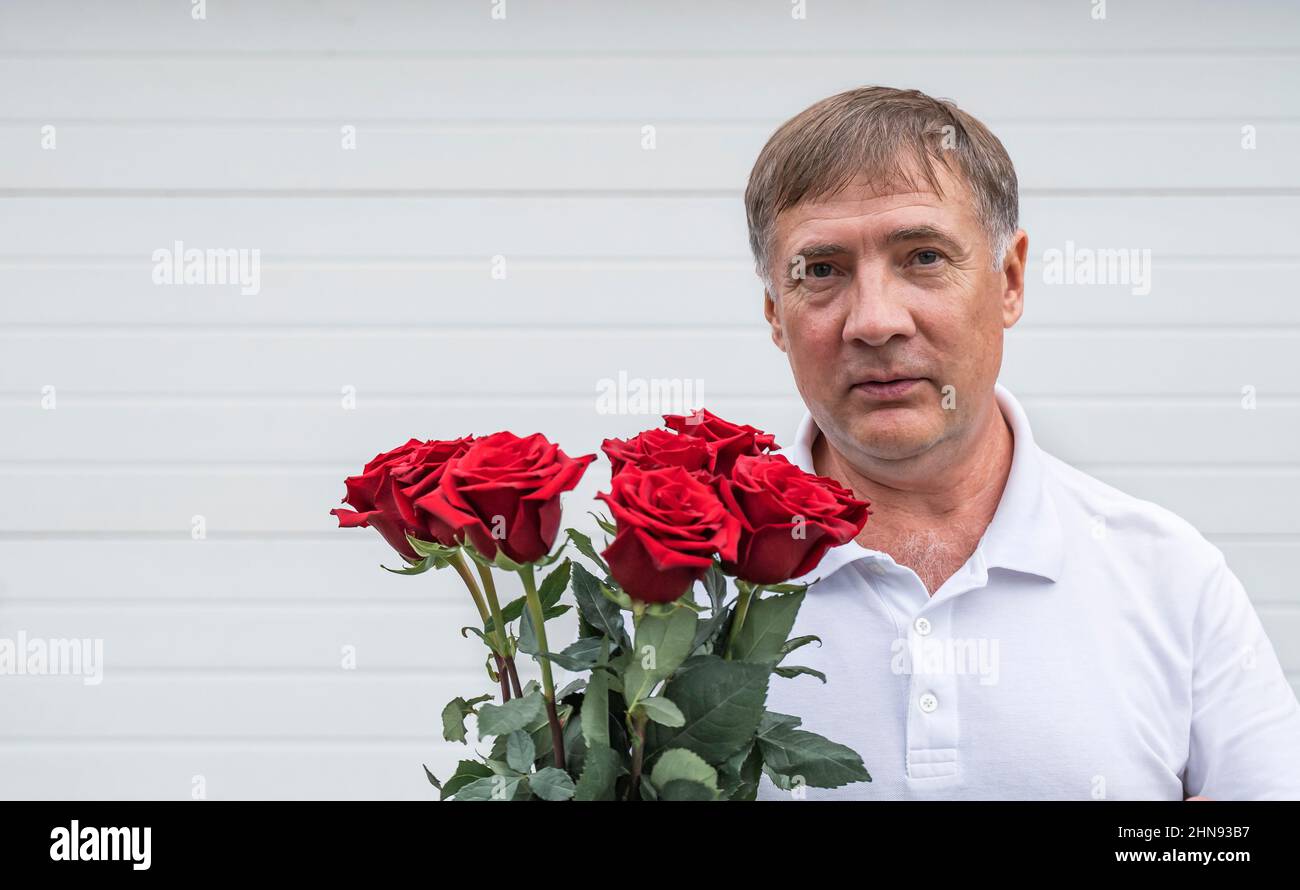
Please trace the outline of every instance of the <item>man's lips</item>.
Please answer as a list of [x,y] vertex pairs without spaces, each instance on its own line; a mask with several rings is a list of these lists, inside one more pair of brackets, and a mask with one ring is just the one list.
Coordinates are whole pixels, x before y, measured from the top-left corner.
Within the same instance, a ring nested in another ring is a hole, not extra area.
[[854,390],[874,399],[886,400],[900,398],[905,395],[927,378],[911,377],[902,377],[883,380],[871,380],[858,383],[853,386]]

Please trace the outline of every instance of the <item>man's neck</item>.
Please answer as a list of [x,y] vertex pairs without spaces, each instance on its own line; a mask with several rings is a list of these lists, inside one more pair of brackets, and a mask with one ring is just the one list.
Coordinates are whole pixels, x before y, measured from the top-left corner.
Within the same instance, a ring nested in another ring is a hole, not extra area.
[[857,539],[862,546],[889,553],[896,561],[914,569],[932,593],[970,557],[995,513],[1009,474],[1014,447],[1012,432],[991,393],[989,401],[968,437],[946,440],[924,453],[904,460],[851,462],[819,434],[813,445],[814,466],[819,474],[830,476],[872,502],[872,516]]

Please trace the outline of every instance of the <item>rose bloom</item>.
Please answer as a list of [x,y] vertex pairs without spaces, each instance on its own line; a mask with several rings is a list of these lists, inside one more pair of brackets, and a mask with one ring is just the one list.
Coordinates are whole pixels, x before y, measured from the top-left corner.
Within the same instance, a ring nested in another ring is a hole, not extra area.
[[778,584],[811,572],[829,549],[854,539],[861,531],[871,513],[868,502],[856,499],[853,493],[832,479],[807,473],[780,455],[740,456],[730,477],[718,483],[719,493],[730,511],[740,520],[741,534],[735,560],[724,559],[723,569],[741,579],[754,584]]
[[713,414],[706,409],[701,409],[689,415],[663,415],[666,426],[682,434],[701,439],[709,443],[715,455],[714,472],[722,476],[729,475],[737,459],[743,455],[757,455],[777,447],[774,436],[749,425],[734,424]]
[[413,438],[403,445],[377,456],[364,466],[362,474],[345,479],[346,493],[343,501],[356,509],[335,508],[329,512],[338,518],[340,527],[373,527],[408,561],[417,563],[420,559],[406,539],[407,534],[421,540],[432,540],[447,545],[454,543],[454,530],[417,510],[413,502],[436,486],[450,460],[466,452],[473,442],[472,438],[423,442]]
[[630,465],[612,479],[610,493],[596,496],[607,504],[617,524],[616,538],[602,554],[615,580],[631,598],[645,602],[670,602],[680,597],[710,569],[715,553],[726,559],[734,559],[740,529],[739,520],[728,511],[713,489],[680,466],[646,470]]
[[483,556],[493,560],[499,550],[519,565],[535,562],[551,551],[559,530],[561,518],[560,495],[576,486],[595,455],[571,458],[540,434],[522,437],[503,431],[478,440],[462,455],[451,462],[434,489],[416,501],[416,507],[432,519],[456,530],[459,538],[472,544]]
[[602,443],[602,450],[610,459],[615,476],[628,466],[633,466],[643,469],[657,469],[674,466],[679,466],[688,471],[711,473],[714,465],[714,453],[706,439],[690,435],[683,435],[663,429],[650,429],[628,440],[608,439]]

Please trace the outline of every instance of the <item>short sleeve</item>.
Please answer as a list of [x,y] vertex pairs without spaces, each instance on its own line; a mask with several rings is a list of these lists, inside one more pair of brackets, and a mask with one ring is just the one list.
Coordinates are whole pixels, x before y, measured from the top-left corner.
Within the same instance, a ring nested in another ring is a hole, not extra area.
[[1201,795],[1221,800],[1300,799],[1300,706],[1246,591],[1219,553],[1197,607],[1193,628],[1191,729],[1188,760],[1183,779],[1185,796]]

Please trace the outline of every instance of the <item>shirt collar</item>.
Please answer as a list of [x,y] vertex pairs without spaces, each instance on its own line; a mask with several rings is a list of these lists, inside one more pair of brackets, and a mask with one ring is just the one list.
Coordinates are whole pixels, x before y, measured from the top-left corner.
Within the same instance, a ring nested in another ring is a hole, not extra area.
[[[1064,560],[1062,529],[1058,513],[1045,483],[1044,454],[1034,441],[1027,417],[1018,401],[1002,384],[994,384],[996,401],[1014,436],[1012,463],[999,505],[975,552],[988,568],[998,568],[1036,575],[1054,581],[1059,578]],[[818,567],[799,581],[827,577],[841,567],[862,559],[875,559],[894,563],[888,554],[861,546],[855,540],[829,550]],[[792,462],[808,472],[815,473],[812,456],[812,447],[819,432],[810,413],[806,412],[797,429],[793,445],[781,452]]]

